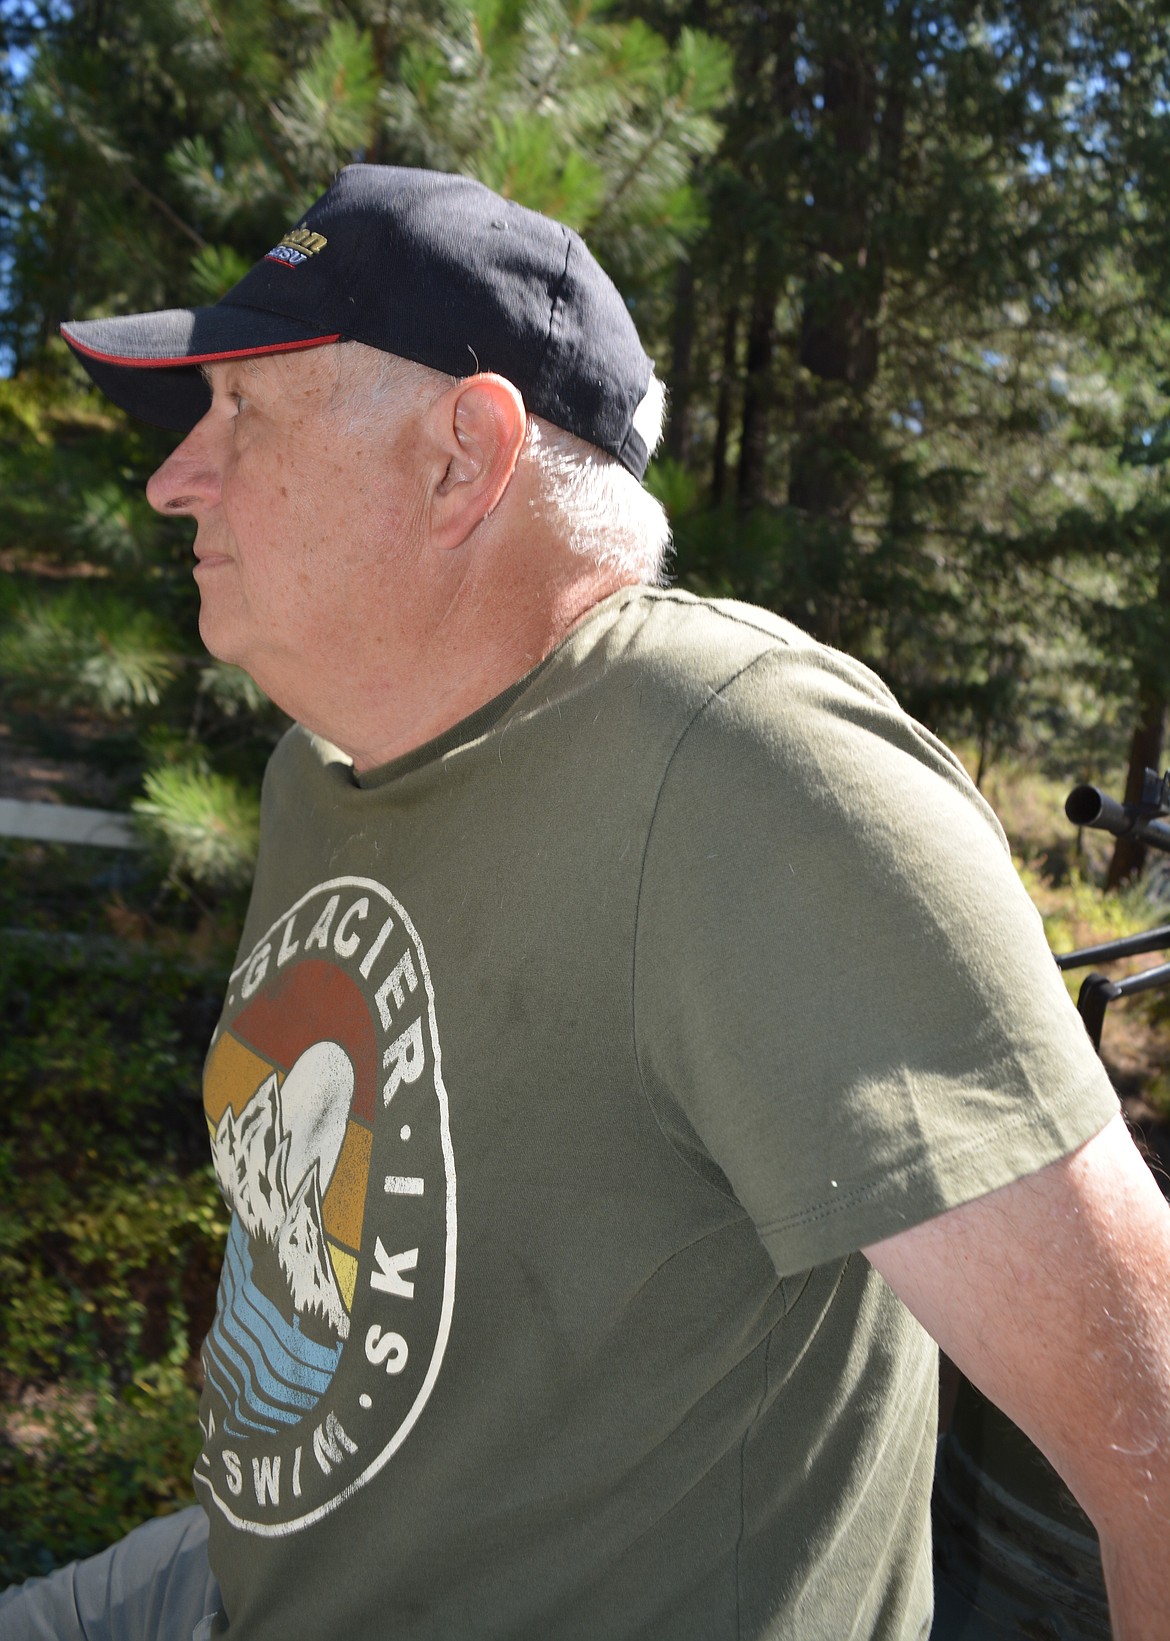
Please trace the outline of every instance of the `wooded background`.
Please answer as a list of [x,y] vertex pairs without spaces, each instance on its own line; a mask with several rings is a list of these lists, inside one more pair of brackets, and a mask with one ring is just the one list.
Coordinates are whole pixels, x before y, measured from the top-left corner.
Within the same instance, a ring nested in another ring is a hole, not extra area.
[[[932,728],[975,740],[982,767],[1008,749],[1089,774],[1138,737],[1138,765],[1158,762],[1170,680],[1170,510],[1163,462],[1170,447],[1168,11],[1156,0],[935,4],[918,0],[647,0],[635,5],[526,0],[4,0],[0,82],[1,474],[0,543],[8,570],[0,664],[9,681],[149,725],[127,785],[193,838],[201,816],[242,820],[255,772],[240,766],[241,717],[261,705],[242,679],[199,658],[185,544],[146,513],[140,483],[164,444],[125,425],[87,387],[56,335],[61,318],[215,300],[351,159],[462,170],[581,229],[622,290],[672,395],[668,442],[649,479],[673,515],[681,584],[763,602],[872,664]],[[47,567],[82,563],[89,575],[44,582]]]
[[[85,851],[0,847],[0,927],[28,937],[0,942],[0,1582],[87,1549],[186,1496],[198,1338],[207,1320],[222,1229],[198,1103],[198,1069],[252,865],[260,772],[284,720],[242,673],[208,659],[198,643],[189,524],[155,518],[141,492],[170,439],[127,421],[93,390],[57,334],[61,319],[214,301],[291,225],[345,162],[364,160],[463,171],[580,229],[623,293],[672,396],[668,438],[647,479],[671,512],[680,585],[763,603],[874,666],[918,718],[962,746],[979,780],[1011,760],[1066,784],[1160,765],[1170,682],[1170,16],[1165,0],[995,0],[947,5],[923,0],[613,0],[0,0],[0,795],[26,795],[17,774],[57,772],[56,796],[138,812],[154,853],[95,862]],[[1120,848],[1108,867],[1115,887],[1138,863]]]

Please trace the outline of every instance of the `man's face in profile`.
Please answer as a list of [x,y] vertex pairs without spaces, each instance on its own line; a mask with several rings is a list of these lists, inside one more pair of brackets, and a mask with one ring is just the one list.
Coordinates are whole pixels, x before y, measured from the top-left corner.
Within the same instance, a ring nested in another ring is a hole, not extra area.
[[411,458],[410,415],[388,407],[376,417],[349,415],[341,351],[328,347],[214,364],[206,370],[213,394],[209,411],[148,482],[147,497],[158,512],[189,515],[197,521],[195,576],[201,595],[200,634],[213,656],[244,667],[278,703],[297,697],[319,677],[325,689],[338,660],[357,639],[377,641],[376,619],[411,564],[424,491],[419,460]]

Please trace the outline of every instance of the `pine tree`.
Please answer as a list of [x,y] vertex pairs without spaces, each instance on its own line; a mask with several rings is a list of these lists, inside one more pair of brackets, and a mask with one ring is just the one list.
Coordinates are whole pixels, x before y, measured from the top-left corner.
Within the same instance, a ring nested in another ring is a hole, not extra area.
[[[1067,386],[1119,371],[1132,381],[1134,360],[1113,350],[1158,347],[1137,255],[1144,211],[1138,149],[1161,134],[1168,22],[1157,6],[958,5],[930,8],[863,0],[775,5],[756,12],[710,0],[664,0],[639,10],[666,33],[685,23],[709,29],[733,49],[737,94],[727,112],[725,141],[706,179],[711,224],[676,271],[671,380],[676,417],[670,452],[692,472],[707,469],[710,501],[676,517],[680,570],[694,585],[756,596],[880,667],[913,707],[950,732],[975,732],[988,750],[1022,736],[1026,712],[1048,713],[1055,693],[1056,631],[1075,649],[1092,640],[1067,594],[1056,524],[1069,505],[1063,485],[1092,489],[1106,518],[1126,509],[1138,493],[1117,462],[1125,432],[1122,402],[1094,426]],[[1144,337],[1114,334],[1136,305]],[[1101,306],[1104,288],[1124,292],[1120,314]],[[1098,668],[1110,701],[1120,677]]]

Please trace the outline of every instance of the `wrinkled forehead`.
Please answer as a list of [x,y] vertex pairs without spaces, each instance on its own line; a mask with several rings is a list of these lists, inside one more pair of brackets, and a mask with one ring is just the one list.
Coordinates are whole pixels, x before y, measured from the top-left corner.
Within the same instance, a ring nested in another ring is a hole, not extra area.
[[224,398],[236,398],[262,411],[266,422],[289,426],[317,423],[321,439],[343,440],[352,435],[369,435],[380,441],[408,427],[421,429],[421,420],[456,382],[456,378],[379,349],[349,340],[326,347],[272,355],[246,355],[230,360],[205,362],[198,367],[198,379],[206,399],[204,413]]
[[225,379],[232,374],[241,374],[255,379],[264,376],[264,360],[260,357],[244,357],[239,359],[200,364],[196,367],[199,374],[210,387],[214,387],[216,381]]
[[383,369],[377,352],[354,343],[341,343],[327,347],[275,355],[246,355],[233,359],[200,363],[196,368],[212,398],[216,392],[240,391],[262,394],[266,400],[296,402],[302,409],[318,397],[323,411],[357,393],[364,378],[374,381]]

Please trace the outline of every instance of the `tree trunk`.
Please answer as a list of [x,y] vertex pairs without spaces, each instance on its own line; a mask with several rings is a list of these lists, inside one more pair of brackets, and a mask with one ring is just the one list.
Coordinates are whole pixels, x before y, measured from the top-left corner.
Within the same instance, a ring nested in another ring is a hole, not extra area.
[[772,393],[772,367],[775,344],[775,314],[779,296],[779,281],[762,246],[758,254],[748,332],[740,454],[737,478],[737,500],[742,507],[750,507],[766,499],[766,464]]
[[[799,348],[802,382],[797,404],[797,432],[790,463],[788,500],[815,518],[835,519],[847,527],[864,487],[869,437],[867,397],[878,373],[881,310],[887,274],[888,228],[900,187],[907,111],[914,61],[914,9],[909,0],[901,0],[880,72],[883,41],[862,41],[846,31],[827,51],[823,74],[823,128],[831,163],[825,166],[822,179],[824,220],[832,225],[816,270],[805,286]],[[876,157],[877,186],[870,172]],[[879,83],[883,89],[879,115]]]
[[[1139,718],[1132,735],[1124,796],[1124,802],[1134,803],[1140,800],[1145,768],[1160,772],[1165,730],[1166,703],[1159,689],[1146,684],[1139,693]],[[1105,878],[1105,891],[1114,891],[1137,876],[1144,866],[1147,850],[1144,844],[1129,838],[1117,838]]]
[[870,247],[869,203],[863,179],[875,132],[876,63],[860,58],[857,42],[846,37],[824,63],[823,123],[833,165],[825,167],[821,185],[832,229],[804,292],[799,343],[800,385],[797,398],[797,435],[790,460],[788,503],[814,517],[848,521],[859,496],[861,471],[857,455],[864,397],[876,374],[877,351],[874,321],[880,296],[867,265]]
[[664,445],[664,454],[679,462],[685,461],[690,443],[690,407],[693,394],[693,360],[695,333],[695,282],[693,265],[688,257],[679,261],[676,268],[671,348],[669,417]]
[[737,374],[736,363],[738,345],[739,301],[733,298],[728,308],[724,324],[720,372],[716,410],[716,423],[712,463],[711,500],[714,506],[720,506],[726,498],[727,474],[727,453],[733,409],[733,392]]
[[[747,509],[767,499],[769,444],[776,393],[774,375],[777,336],[776,315],[785,282],[790,250],[792,171],[776,150],[755,175],[760,198],[751,269],[739,461],[736,479],[738,505]],[[740,71],[751,90],[746,101],[757,110],[757,132],[788,133],[801,95],[797,71],[800,10],[789,3],[759,8],[740,45]]]
[[[1167,707],[1167,689],[1163,647],[1154,639],[1145,667],[1138,666],[1138,715],[1131,742],[1124,797],[1126,803],[1135,803],[1140,800],[1145,768],[1161,773]],[[1138,875],[1145,863],[1147,847],[1131,839],[1117,839],[1106,874],[1105,889],[1115,890]],[[1158,610],[1170,609],[1170,549],[1163,547],[1159,563],[1154,596]]]

